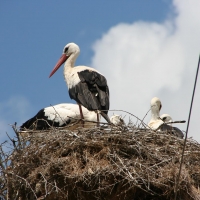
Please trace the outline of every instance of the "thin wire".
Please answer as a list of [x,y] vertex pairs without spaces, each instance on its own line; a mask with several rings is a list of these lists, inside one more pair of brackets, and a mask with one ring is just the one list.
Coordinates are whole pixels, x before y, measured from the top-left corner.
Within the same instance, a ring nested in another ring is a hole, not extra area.
[[179,180],[181,172],[183,161],[184,154],[186,143],[188,132],[190,121],[191,114],[192,110],[192,108],[194,97],[195,92],[196,88],[197,78],[198,78],[198,74],[200,63],[200,56],[199,54],[199,58],[196,74],[195,81],[193,91],[191,102],[190,109],[189,113],[187,126],[186,130],[186,134],[184,142],[184,144],[182,152],[181,161],[179,170],[179,174],[178,175],[176,184],[175,189],[175,200],[176,200],[177,196],[177,192],[179,183]]

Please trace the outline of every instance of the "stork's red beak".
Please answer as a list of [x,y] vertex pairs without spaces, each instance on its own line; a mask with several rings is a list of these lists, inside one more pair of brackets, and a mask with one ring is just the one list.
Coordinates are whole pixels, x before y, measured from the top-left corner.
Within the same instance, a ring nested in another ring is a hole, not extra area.
[[62,54],[62,55],[55,66],[51,73],[50,72],[49,78],[57,71],[62,64],[66,61],[68,57],[67,58],[66,54]]

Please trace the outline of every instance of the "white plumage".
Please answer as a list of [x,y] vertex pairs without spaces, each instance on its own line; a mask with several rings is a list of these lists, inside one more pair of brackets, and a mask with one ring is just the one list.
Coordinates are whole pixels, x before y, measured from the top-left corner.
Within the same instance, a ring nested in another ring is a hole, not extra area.
[[[166,123],[173,122],[173,121],[172,117],[168,114],[162,114],[160,117],[161,120]],[[171,125],[173,124],[168,124]]]
[[64,74],[65,80],[67,83],[68,88],[70,89],[74,87],[79,83],[81,82],[80,77],[79,79],[78,73],[83,71],[85,70],[94,71],[100,74],[98,71],[90,67],[84,66],[77,66],[73,68],[68,66],[69,64],[67,61],[66,64],[64,68]]
[[114,115],[110,117],[110,121],[115,125],[121,126],[126,125],[123,119],[120,115],[114,114]]
[[[80,119],[81,119],[78,105],[74,104],[71,104],[63,103],[57,105],[48,107],[44,109],[46,116],[48,116],[48,120],[51,120],[59,123],[59,126],[62,126],[66,122],[70,120],[71,120],[71,123]],[[84,119],[88,121],[96,121],[96,114],[94,111],[90,111],[84,107],[82,107],[83,115],[84,115]]]
[[[61,127],[69,125],[75,123],[75,125],[71,127],[72,129],[76,128],[81,125],[78,121],[81,119],[78,104],[61,103],[63,104],[59,104],[41,109],[34,117],[28,120],[24,123],[22,124],[21,129],[31,129],[42,130],[50,128],[51,126],[56,127]],[[82,107],[83,114],[84,116],[84,120],[89,121],[97,121],[96,113],[94,111],[90,111],[84,107]],[[88,127],[95,127],[96,123],[89,122],[85,122],[85,126]]]
[[149,123],[148,124],[149,127],[153,130],[158,130],[160,126],[164,123],[160,118],[160,111],[162,107],[162,105],[160,99],[156,97],[154,97],[153,99],[152,97],[151,104],[151,119]]

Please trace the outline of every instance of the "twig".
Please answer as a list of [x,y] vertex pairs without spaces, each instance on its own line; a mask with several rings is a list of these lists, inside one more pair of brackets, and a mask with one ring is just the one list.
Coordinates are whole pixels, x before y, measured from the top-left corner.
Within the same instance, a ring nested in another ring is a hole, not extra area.
[[149,167],[149,169],[159,165],[165,162],[167,162],[173,159],[171,158],[169,159],[167,159],[160,162],[154,165]]
[[16,150],[16,144],[15,144],[17,141],[13,139],[12,140],[6,131],[6,133],[7,135],[10,140],[13,144],[13,145]]
[[33,194],[37,200],[37,197],[34,191],[29,183],[26,179],[11,172],[9,173],[8,174],[8,175],[11,174],[14,176],[19,177],[17,178],[24,180],[22,181],[26,181],[25,182],[29,187],[33,193]]
[[145,118],[151,109],[149,109],[143,118],[139,126],[139,128],[141,124],[143,123],[145,122],[143,122]]
[[47,185],[47,180],[46,179],[41,172],[40,173],[44,180],[45,184],[45,191],[46,195],[45,193],[45,198],[46,198],[48,194]]
[[6,141],[0,145],[0,162],[2,168],[4,171],[7,167],[7,162],[5,162],[5,166],[4,168],[2,156],[1,155],[3,155],[5,161],[6,157],[6,156],[2,148],[2,144],[6,143],[8,141]]
[[[145,128],[148,127],[150,130],[153,130],[145,123],[139,118],[138,117],[131,113],[123,110],[115,110],[115,109],[114,110],[101,110],[101,111],[118,111],[118,112],[124,112],[136,118],[137,120],[139,120],[142,124],[145,124],[145,126],[144,126]],[[145,127],[145,126],[147,126]]]
[[21,140],[19,134],[19,133],[16,127],[17,123],[16,122],[12,125],[11,125],[16,135],[18,140],[19,146],[21,149]]

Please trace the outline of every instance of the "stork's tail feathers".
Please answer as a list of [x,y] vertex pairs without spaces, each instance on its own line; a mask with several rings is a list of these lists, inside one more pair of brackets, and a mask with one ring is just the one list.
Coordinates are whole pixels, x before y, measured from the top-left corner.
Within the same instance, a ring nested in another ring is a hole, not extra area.
[[105,120],[110,124],[112,124],[108,116],[108,115],[103,112],[100,112],[100,113]]

